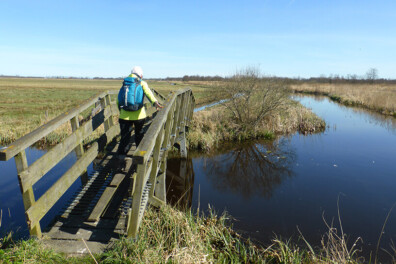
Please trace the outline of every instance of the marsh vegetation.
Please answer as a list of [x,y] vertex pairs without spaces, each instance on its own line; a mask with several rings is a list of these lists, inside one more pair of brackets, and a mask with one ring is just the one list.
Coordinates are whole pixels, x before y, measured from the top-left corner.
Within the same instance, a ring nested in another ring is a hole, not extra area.
[[215,107],[194,114],[191,131],[188,136],[190,148],[207,151],[226,141],[241,141],[260,138],[272,139],[278,134],[289,134],[297,131],[303,134],[324,131],[326,126],[325,122],[309,110],[298,103],[290,99],[290,90],[288,82],[273,78],[263,76],[257,68],[248,68],[239,71],[234,75],[220,82],[216,82],[215,92],[229,99]]
[[330,96],[329,97],[333,100],[348,106],[356,106],[366,108],[380,113],[386,115],[391,115],[396,117],[396,84],[390,83],[377,83],[373,82],[359,83],[320,83],[310,82],[306,83],[295,84],[290,87],[296,92],[305,93]]

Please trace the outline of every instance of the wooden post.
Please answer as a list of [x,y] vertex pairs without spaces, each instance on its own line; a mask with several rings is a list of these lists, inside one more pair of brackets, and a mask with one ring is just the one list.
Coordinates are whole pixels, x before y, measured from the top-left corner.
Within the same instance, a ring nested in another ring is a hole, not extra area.
[[187,151],[185,135],[185,129],[187,121],[186,114],[188,110],[190,100],[190,96],[189,92],[186,92],[182,94],[182,96],[180,109],[179,111],[177,121],[177,130],[176,137],[177,141],[179,144],[180,148],[180,152],[181,158],[187,158]]
[[186,159],[187,157],[187,149],[186,142],[185,131],[185,127],[183,123],[179,137],[180,137],[179,146],[180,144],[180,155],[182,159]]
[[166,169],[167,153],[168,152],[164,153],[163,161],[160,166],[160,169],[162,173],[158,176],[157,181],[157,183],[155,187],[155,193],[157,198],[165,203],[166,203]]
[[133,194],[132,205],[132,209],[128,218],[129,223],[128,224],[127,236],[132,238],[135,239],[137,238],[138,230],[140,223],[139,218],[140,220],[140,209],[142,201],[142,197],[143,189],[145,184],[144,180],[146,171],[146,168],[147,162],[146,162],[142,164],[138,164],[137,169],[137,174],[135,180],[136,180],[135,189]]
[[[110,106],[111,105],[111,101],[110,94],[108,94],[105,96],[106,106]],[[111,115],[108,120],[108,123],[109,127],[113,126],[114,124],[113,115]]]
[[[111,125],[112,122],[109,120],[112,120],[112,117],[110,117],[104,121],[104,131],[106,132],[110,129]],[[106,103],[109,101],[109,97],[108,97],[109,95],[106,96],[100,99],[100,103],[101,103],[103,109],[105,109],[108,104]]]
[[171,136],[171,145],[172,147],[174,143],[177,136],[178,128],[179,124],[180,108],[181,107],[183,102],[182,99],[183,98],[182,95],[179,95],[176,100],[176,105],[175,109],[174,118]]
[[175,126],[174,118],[175,116],[176,103],[174,103],[170,110],[168,114],[166,123],[165,128],[165,133],[164,140],[162,146],[166,151],[167,152],[172,145],[170,144],[171,140],[171,136],[173,129]]
[[190,92],[185,92],[184,95],[185,96],[182,115],[181,124],[182,126],[186,126],[187,122],[186,123],[187,119],[187,114],[190,102],[191,97],[190,96]]
[[[83,143],[83,139],[81,138],[79,138],[80,143],[74,150],[75,153],[77,157],[77,159],[79,159],[83,156],[84,152]],[[75,132],[79,127],[79,123],[78,116],[75,116],[70,120],[72,129],[72,132]],[[85,185],[88,181],[88,174],[86,169],[81,175],[81,179],[82,185]]]
[[154,191],[155,189],[156,191],[157,178],[159,166],[158,165],[163,160],[159,160],[159,157],[164,137],[164,131],[163,128],[157,137],[155,146],[153,152],[153,167],[151,171],[149,180],[152,185],[149,195],[149,199],[153,199],[153,195],[157,196]]
[[[20,173],[29,167],[28,166],[25,149],[21,151],[14,157],[18,174],[18,177],[20,184],[25,211],[25,212],[35,203],[35,199],[33,189],[31,185],[25,192],[23,192],[22,187]],[[35,236],[40,239],[42,235],[41,230],[40,224],[38,223],[33,226],[30,225],[31,222],[28,215],[26,214],[25,213],[26,216],[30,234],[31,236]]]

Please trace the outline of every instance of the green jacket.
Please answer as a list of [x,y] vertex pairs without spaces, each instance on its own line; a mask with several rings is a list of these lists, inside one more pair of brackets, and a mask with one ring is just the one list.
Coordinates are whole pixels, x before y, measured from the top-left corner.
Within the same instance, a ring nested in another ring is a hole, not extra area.
[[[147,116],[145,107],[143,106],[142,108],[136,111],[128,111],[121,109],[119,118],[125,120],[138,120],[146,118]],[[141,83],[143,90],[144,93],[150,101],[152,103],[158,102],[157,101],[157,100],[146,82],[142,80]],[[132,77],[136,78],[138,76],[134,74],[131,74],[127,77]],[[117,105],[118,103],[118,98],[117,100]]]

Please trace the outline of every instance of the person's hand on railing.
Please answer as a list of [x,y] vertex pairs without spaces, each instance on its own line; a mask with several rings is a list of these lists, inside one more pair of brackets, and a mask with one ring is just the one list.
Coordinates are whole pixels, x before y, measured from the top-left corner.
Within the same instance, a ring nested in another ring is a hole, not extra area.
[[161,109],[162,107],[163,109],[163,106],[157,102],[155,102],[154,105],[155,106],[157,111]]

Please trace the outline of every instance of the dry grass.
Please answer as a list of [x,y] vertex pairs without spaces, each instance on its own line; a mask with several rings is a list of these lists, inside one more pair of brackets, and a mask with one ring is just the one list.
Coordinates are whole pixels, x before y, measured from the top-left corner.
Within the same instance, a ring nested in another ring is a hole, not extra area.
[[[123,238],[116,242],[106,252],[94,256],[98,263],[275,263],[305,263],[309,264],[324,263],[364,263],[356,254],[356,245],[346,247],[346,237],[344,233],[339,234],[334,228],[329,226],[329,231],[324,237],[324,241],[321,247],[314,250],[312,246],[301,236],[306,243],[306,247],[297,245],[290,240],[276,238],[272,240],[272,244],[266,247],[258,246],[247,240],[233,230],[227,214],[217,216],[209,207],[206,216],[194,214],[190,211],[182,212],[174,209],[169,206],[165,206],[157,210],[150,207],[146,210],[140,230],[138,240],[134,241],[130,239]],[[13,242],[10,236],[0,240],[0,263],[94,263],[93,259],[87,254],[83,258],[71,257],[56,253],[49,248],[44,246],[36,240],[32,239],[25,241]]]
[[[79,79],[54,79],[32,78],[0,78],[0,145],[6,145],[12,142],[51,120],[62,113],[71,109],[91,97],[100,92],[108,90],[119,90],[122,80],[101,80]],[[200,84],[179,82],[172,86],[172,83],[163,81],[148,81],[150,87],[157,90],[165,95],[172,91],[187,87],[192,87],[195,96],[197,104],[203,104],[215,100],[212,86]],[[70,134],[71,130],[69,123],[61,127],[40,141],[40,145],[51,145],[60,142],[66,135]]]
[[275,114],[268,116],[261,120],[257,127],[253,130],[241,130],[241,127],[237,125],[227,113],[224,106],[215,107],[195,113],[194,115],[191,129],[188,135],[189,147],[192,149],[198,149],[208,151],[216,148],[219,143],[226,141],[242,141],[246,139],[262,138],[273,139],[276,134],[289,134],[298,131],[299,133],[306,134],[323,131],[326,125],[323,120],[297,102],[290,101],[287,108]]
[[140,230],[138,240],[134,242],[128,239],[122,239],[115,244],[113,248],[103,255],[100,262],[107,263],[216,263],[265,263],[266,259],[265,250],[257,247],[249,241],[245,241],[234,231],[227,224],[228,220],[228,216],[224,214],[219,217],[210,209],[206,217],[196,215],[189,211],[185,213],[174,209],[169,206],[165,206],[158,210],[151,208],[147,210]]
[[379,112],[383,114],[396,116],[396,85],[392,84],[330,84],[308,83],[303,83],[305,84],[292,85],[292,89],[297,92],[301,92],[326,95],[337,101],[346,105],[357,106],[361,106]]

